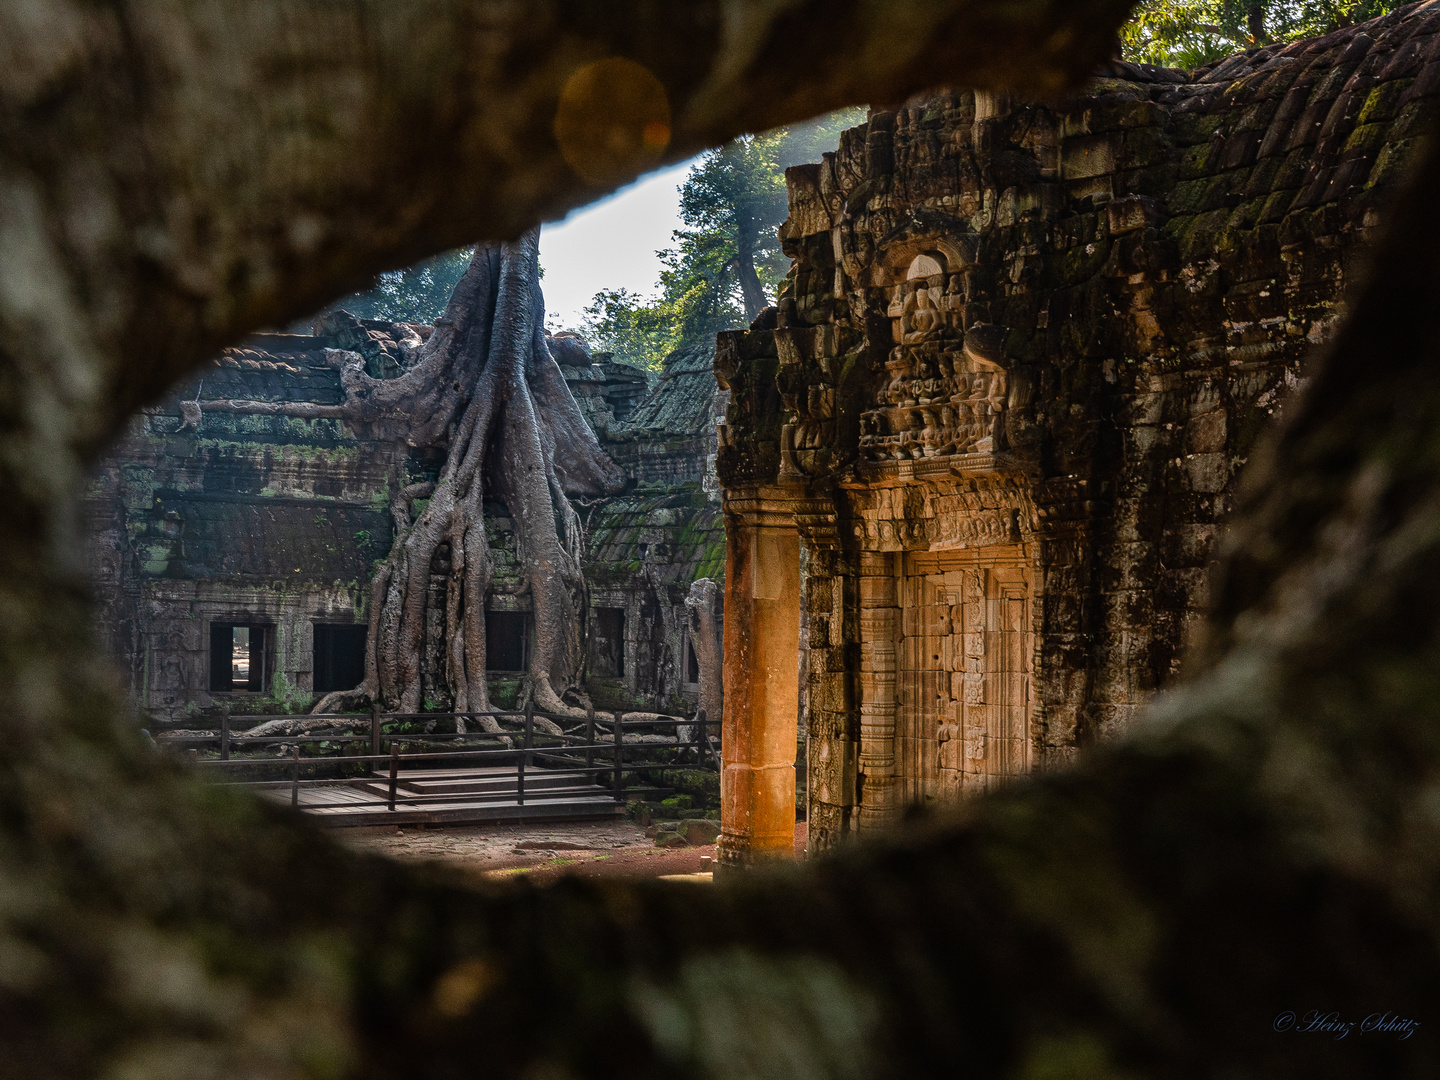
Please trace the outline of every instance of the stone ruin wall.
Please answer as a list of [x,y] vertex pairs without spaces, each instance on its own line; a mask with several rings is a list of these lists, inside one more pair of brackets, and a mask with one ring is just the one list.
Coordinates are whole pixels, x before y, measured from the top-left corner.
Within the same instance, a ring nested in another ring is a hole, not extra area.
[[1440,95],[1440,8],[1426,3],[1325,38],[1250,52],[1190,74],[1117,63],[1073,99],[1046,106],[961,90],[873,113],[819,164],[789,170],[790,215],[780,232],[793,266],[775,311],[749,331],[720,337],[716,378],[733,393],[717,458],[732,529],[759,505],[792,516],[809,556],[804,590],[810,835],[817,849],[866,824],[890,821],[904,804],[992,786],[1027,770],[1061,764],[1087,743],[1120,733],[1179,669],[1187,630],[1203,603],[1207,568],[1245,459],[1329,330],[1392,184]]
[[716,392],[712,369],[713,345],[706,344],[670,355],[656,387],[621,424],[600,429],[603,446],[633,481],[632,488],[599,507],[589,522],[589,547],[586,573],[592,607],[624,612],[623,675],[608,682],[593,673],[588,685],[597,702],[618,703],[625,698],[662,708],[682,698],[693,702],[699,699],[698,655],[693,664],[684,603],[692,582],[702,578],[721,580],[724,574],[724,537],[714,465]]
[[[343,421],[229,412],[212,408],[226,398],[338,405],[343,397],[336,369],[325,360],[325,347],[361,351],[372,376],[399,372],[398,329],[393,324],[335,316],[315,334],[266,334],[223,352],[214,364],[138,417],[94,471],[88,503],[99,633],[134,703],[153,719],[176,720],[199,711],[268,712],[303,706],[313,690],[314,626],[365,624],[372,571],[392,545],[391,488],[433,475],[440,461],[401,444],[358,439]],[[584,412],[633,482],[620,497],[581,509],[589,525],[590,640],[599,647],[599,613],[622,611],[615,676],[597,675],[592,654],[590,692],[608,706],[685,708],[699,697],[699,685],[688,677],[684,600],[695,577],[723,574],[723,535],[713,470],[707,484],[706,460],[713,457],[714,384],[706,361],[674,364],[663,376],[668,405],[657,407],[642,373],[597,355],[591,365],[563,369]],[[209,691],[211,623],[257,623],[269,628],[264,693]],[[529,597],[519,595],[513,529],[501,503],[486,508],[496,575],[487,610],[526,613]],[[449,707],[443,672],[443,611],[449,560],[439,559],[431,571],[431,618],[424,641],[425,697],[436,707]],[[511,675],[491,677],[500,704],[519,682]]]
[[303,335],[261,335],[239,348],[227,350],[212,366],[169,398],[142,411],[93,473],[87,506],[92,542],[92,581],[99,607],[97,629],[136,706],[164,720],[213,704],[208,685],[210,623],[258,622],[275,628],[268,646],[270,708],[309,684],[314,623],[346,624],[364,620],[370,569],[389,549],[388,478],[407,469],[406,448],[357,440],[339,420],[202,412],[199,403],[231,397],[338,404],[342,397],[338,378],[323,358],[323,342]]

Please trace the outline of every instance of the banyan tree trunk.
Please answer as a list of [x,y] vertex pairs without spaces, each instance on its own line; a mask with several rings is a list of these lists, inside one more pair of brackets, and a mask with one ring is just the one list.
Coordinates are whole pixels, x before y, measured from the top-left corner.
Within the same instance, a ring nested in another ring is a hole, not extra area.
[[[624,475],[604,452],[584,419],[546,343],[538,271],[538,228],[512,242],[479,247],[429,340],[414,350],[415,362],[398,378],[383,380],[368,377],[358,355],[332,349],[347,396],[338,413],[364,435],[445,448],[446,456],[437,481],[394,490],[395,541],[372,583],[370,630],[364,681],[356,690],[326,696],[315,708],[324,712],[340,699],[361,696],[407,713],[421,710],[422,649],[432,561],[448,550],[450,576],[445,610],[446,672],[458,712],[487,712],[485,601],[493,566],[482,510],[487,493],[504,501],[514,525],[523,585],[532,600],[535,638],[527,678],[527,696],[540,711],[570,712],[561,695],[575,683],[581,666],[582,526],[567,496],[612,494],[623,485]],[[218,407],[249,411],[263,403],[225,402]],[[280,405],[275,411],[302,411],[306,406]]]

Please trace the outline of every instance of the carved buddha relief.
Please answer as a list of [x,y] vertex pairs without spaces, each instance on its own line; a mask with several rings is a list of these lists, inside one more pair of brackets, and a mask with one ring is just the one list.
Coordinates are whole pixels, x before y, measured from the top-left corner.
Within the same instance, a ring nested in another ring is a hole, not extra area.
[[878,408],[861,416],[861,456],[872,461],[924,459],[969,454],[993,454],[1003,448],[1003,415],[1008,397],[1009,379],[1004,361],[1003,334],[998,327],[978,325],[963,329],[963,276],[949,272],[939,256],[923,253],[913,258],[902,280],[894,285],[887,312],[892,322],[893,346],[885,366],[889,377],[879,393]]
[[894,321],[892,325],[893,338],[898,345],[915,345],[939,334],[949,324],[943,307],[949,307],[944,289],[945,269],[934,255],[920,254],[912,260],[904,280],[895,286],[887,313]]

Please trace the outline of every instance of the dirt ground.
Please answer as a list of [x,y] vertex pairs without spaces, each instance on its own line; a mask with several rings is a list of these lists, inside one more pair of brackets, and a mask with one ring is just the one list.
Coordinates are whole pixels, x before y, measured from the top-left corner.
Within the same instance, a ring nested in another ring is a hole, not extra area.
[[[531,881],[550,882],[566,874],[614,878],[652,878],[706,873],[715,853],[714,845],[658,849],[639,826],[628,820],[524,825],[490,825],[447,828],[372,828],[335,830],[336,838],[357,848],[401,860],[449,862],[491,878],[524,875]],[[796,826],[796,857],[803,857],[806,825],[803,821]]]

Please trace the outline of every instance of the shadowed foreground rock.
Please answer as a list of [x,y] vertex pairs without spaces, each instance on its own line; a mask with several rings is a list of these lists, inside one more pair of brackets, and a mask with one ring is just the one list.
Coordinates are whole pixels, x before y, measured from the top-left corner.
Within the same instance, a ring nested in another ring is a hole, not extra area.
[[[284,815],[191,782],[120,731],[117,705],[92,669],[72,516],[82,463],[133,408],[220,342],[337,293],[374,267],[480,234],[498,236],[596,190],[563,175],[548,123],[566,67],[615,50],[654,58],[676,119],[672,152],[855,98],[895,96],[944,79],[999,82],[1019,70],[1041,85],[1090,65],[1109,5],[968,4],[828,10],[754,5],[683,5],[704,27],[658,25],[650,7],[214,3],[138,3],[123,13],[45,2],[0,14],[0,490],[0,685],[5,705],[0,773],[0,1075],[141,1077],[746,1076],[1432,1076],[1438,1067],[1440,844],[1440,339],[1434,313],[1440,289],[1440,161],[1430,160],[1329,359],[1251,474],[1228,548],[1202,669],[1135,740],[1093,755],[1077,769],[972,805],[965,821],[916,825],[888,845],[851,848],[802,872],[713,889],[581,885],[483,895],[450,881],[346,854]],[[1272,1029],[1278,1012],[1317,1009],[1356,1021],[1387,1012],[1422,1021],[1413,1037],[1355,1031],[1344,1039]],[[905,52],[906,34],[949,46]]]

